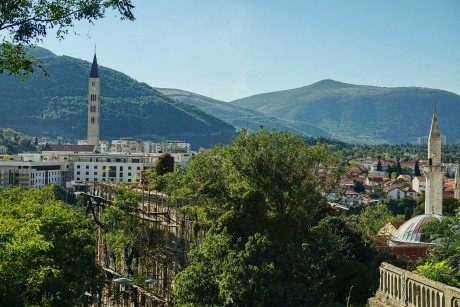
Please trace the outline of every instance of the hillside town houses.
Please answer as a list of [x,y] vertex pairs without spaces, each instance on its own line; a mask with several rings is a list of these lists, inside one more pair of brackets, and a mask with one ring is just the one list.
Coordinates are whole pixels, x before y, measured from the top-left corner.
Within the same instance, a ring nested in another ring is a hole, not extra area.
[[[371,157],[368,158],[355,160],[347,169],[346,175],[337,183],[336,189],[327,196],[328,201],[335,206],[340,205],[344,208],[348,209],[355,206],[366,206],[374,204],[379,204],[386,201],[407,198],[418,200],[421,195],[426,192],[426,178],[423,174],[423,167],[428,165],[428,161],[417,161],[421,171],[421,176],[414,176],[415,165],[415,161],[400,162],[401,167],[410,174],[400,174],[393,178],[394,174],[389,173],[387,169],[395,169],[396,165],[396,159],[388,159],[388,161]],[[443,179],[443,196],[448,197],[454,197],[455,183],[455,178],[448,178],[454,176],[458,164],[446,164],[447,170],[446,175]],[[377,171],[377,166],[380,160],[382,171]]]

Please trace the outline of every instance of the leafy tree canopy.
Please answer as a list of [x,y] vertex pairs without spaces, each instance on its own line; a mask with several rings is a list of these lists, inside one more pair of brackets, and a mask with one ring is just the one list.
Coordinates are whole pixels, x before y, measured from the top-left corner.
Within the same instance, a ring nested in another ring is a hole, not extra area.
[[[327,217],[325,200],[320,193],[329,188],[342,171],[336,167],[340,157],[321,145],[308,146],[302,137],[283,132],[271,132],[264,129],[251,135],[245,130],[235,137],[231,145],[214,147],[195,156],[188,167],[168,176],[165,190],[170,196],[170,200],[181,206],[182,210],[196,219],[197,231],[207,232],[201,244],[190,253],[191,264],[175,276],[173,298],[176,305],[262,306],[309,305],[344,301],[352,284],[356,290],[353,300],[364,301],[369,297],[372,286],[370,263],[372,251],[361,239],[361,235],[354,225],[339,217]],[[348,278],[352,271],[354,278]]]
[[446,217],[443,221],[439,222],[435,221],[427,225],[427,230],[430,235],[431,239],[437,242],[437,244],[429,250],[429,255],[426,261],[417,267],[416,273],[431,279],[445,283],[455,287],[460,287],[460,253],[458,252],[460,248],[460,211],[457,210],[457,212],[454,216]]
[[95,241],[93,228],[79,210],[56,200],[55,190],[51,185],[42,189],[33,189],[25,191],[15,187],[0,192],[0,267],[0,306],[74,306],[81,305],[84,301],[85,292],[94,292],[99,290],[104,281],[100,269],[95,263]]
[[8,72],[10,74],[15,75],[20,74],[24,76],[34,72],[34,66],[36,66],[36,59],[27,53],[26,46],[34,46],[44,38],[46,37],[50,29],[56,30],[56,37],[62,39],[67,35],[77,21],[85,20],[91,23],[105,16],[107,9],[115,9],[120,15],[121,19],[135,20],[132,12],[133,6],[130,0],[96,0],[90,1],[68,0],[64,1],[60,0],[23,1],[11,0],[2,0],[0,3],[0,32],[1,36],[0,49],[0,73]]
[[174,157],[170,155],[172,154],[166,153],[162,155],[161,155],[155,163],[155,170],[158,175],[161,175],[175,171],[174,170]]

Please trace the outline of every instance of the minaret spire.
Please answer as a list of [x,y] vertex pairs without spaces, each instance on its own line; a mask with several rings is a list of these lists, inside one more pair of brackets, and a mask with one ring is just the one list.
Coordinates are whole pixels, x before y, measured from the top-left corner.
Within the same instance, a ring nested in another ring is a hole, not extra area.
[[436,102],[434,99],[433,108],[433,116],[431,124],[430,133],[428,139],[428,165],[424,169],[424,173],[427,179],[425,201],[425,214],[435,214],[442,215],[442,180],[446,170],[445,166],[442,165],[441,160],[441,136],[436,111]]
[[457,164],[456,167],[455,178],[454,195],[455,198],[460,200],[460,164]]

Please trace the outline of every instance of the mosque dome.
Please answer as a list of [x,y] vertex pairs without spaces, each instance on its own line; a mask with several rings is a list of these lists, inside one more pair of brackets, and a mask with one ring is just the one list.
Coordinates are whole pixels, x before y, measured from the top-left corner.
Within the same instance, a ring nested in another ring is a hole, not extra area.
[[396,243],[409,244],[417,244],[419,243],[434,244],[429,242],[429,237],[424,233],[426,225],[433,220],[442,221],[445,217],[441,215],[435,214],[423,214],[410,219],[400,226],[398,230],[395,235],[390,238],[392,242]]

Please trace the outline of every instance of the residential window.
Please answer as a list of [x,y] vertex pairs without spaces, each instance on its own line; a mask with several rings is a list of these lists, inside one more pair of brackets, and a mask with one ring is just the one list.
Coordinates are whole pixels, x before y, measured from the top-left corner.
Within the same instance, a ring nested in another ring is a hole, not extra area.
[[128,170],[131,170],[131,166],[128,166]]
[[95,164],[94,169],[98,169],[98,166],[96,165]]
[[89,165],[86,165],[86,169],[89,169]]
[[120,166],[120,171],[123,171],[123,166]]
[[140,167],[138,165],[137,170],[140,170]]
[[80,169],[80,165],[77,165],[77,169]]
[[77,171],[77,175],[80,175],[80,171]]
[[123,173],[119,173],[119,177],[123,177]]
[[94,175],[97,175],[97,172],[94,172]]
[[89,175],[89,172],[86,172],[86,175]]
[[92,124],[95,123],[95,117],[91,117],[91,120],[90,120]]
[[90,106],[90,112],[96,112],[96,106]]
[[130,173],[128,173],[129,178],[131,176],[133,175]]

